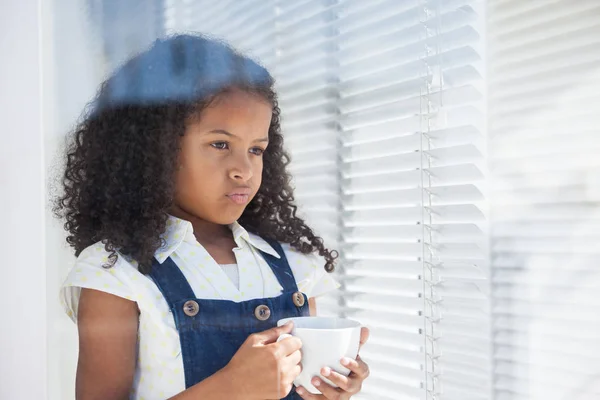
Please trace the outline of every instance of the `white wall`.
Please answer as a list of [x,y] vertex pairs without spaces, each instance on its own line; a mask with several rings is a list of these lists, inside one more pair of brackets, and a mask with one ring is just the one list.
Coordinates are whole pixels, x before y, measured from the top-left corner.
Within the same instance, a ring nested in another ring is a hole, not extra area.
[[41,95],[42,91],[41,70],[41,44],[38,29],[40,25],[39,4],[37,0],[0,0],[0,54],[3,60],[0,64],[0,131],[2,142],[0,149],[0,220],[3,224],[0,234],[0,246],[2,258],[2,278],[0,282],[0,304],[2,308],[2,328],[0,332],[0,399],[46,399],[47,346],[46,341],[46,271],[44,236],[44,157]]
[[[47,90],[44,97],[44,114],[47,118],[44,146],[46,157],[46,170],[47,194],[51,194],[59,186],[56,181],[62,168],[65,135],[73,126],[86,104],[93,96],[101,76],[100,54],[96,46],[97,42],[92,35],[84,0],[56,0],[46,3],[45,13],[49,26],[44,37],[49,38],[44,44],[45,54],[44,72],[48,77],[44,85]],[[74,399],[74,390],[76,366],[78,348],[76,327],[66,315],[60,305],[58,295],[60,287],[74,260],[73,252],[65,240],[66,233],[62,227],[63,223],[52,216],[50,205],[46,204],[46,249],[48,333],[48,400],[65,400]]]
[[62,223],[53,218],[48,195],[55,177],[60,168],[59,154],[65,134],[95,91],[100,75],[99,54],[93,46],[83,0],[40,1],[36,0],[0,0],[0,51],[3,61],[0,65],[0,134],[2,138],[0,149],[0,220],[5,224],[0,234],[0,245],[4,274],[0,282],[0,304],[4,307],[0,332],[0,399],[35,399],[66,400],[74,398],[74,381],[77,353],[76,327],[64,314],[58,301],[58,289],[73,261],[72,251],[66,246]]

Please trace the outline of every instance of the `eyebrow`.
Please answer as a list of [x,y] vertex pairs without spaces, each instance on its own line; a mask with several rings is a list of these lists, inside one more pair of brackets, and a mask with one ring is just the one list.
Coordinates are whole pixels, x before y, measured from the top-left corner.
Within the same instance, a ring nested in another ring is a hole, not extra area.
[[[208,132],[208,133],[212,133],[223,134],[230,137],[237,137],[237,136],[231,133],[226,130],[220,129],[216,129]],[[254,142],[267,142],[269,141],[268,137],[263,138],[254,140]]]

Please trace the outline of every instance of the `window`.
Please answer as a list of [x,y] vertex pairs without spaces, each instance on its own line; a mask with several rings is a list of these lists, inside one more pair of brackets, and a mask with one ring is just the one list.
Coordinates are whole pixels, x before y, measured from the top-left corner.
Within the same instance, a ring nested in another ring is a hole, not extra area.
[[287,147],[292,155],[297,199],[303,215],[329,245],[342,251],[337,277],[344,285],[339,293],[320,299],[319,313],[355,318],[372,328],[372,337],[363,354],[373,370],[360,399],[584,399],[600,397],[600,347],[596,345],[600,330],[598,252],[600,204],[599,110],[600,66],[600,4],[592,0],[532,2],[513,0],[308,0],[294,1],[272,0],[167,0],[153,2],[136,22],[145,27],[136,38],[105,51],[109,60],[139,49],[139,43],[158,33],[196,31],[220,37],[265,63],[277,79]]
[[291,152],[297,199],[303,214],[330,245],[341,250],[339,277],[344,287],[336,296],[320,299],[320,313],[353,317],[372,328],[372,339],[363,352],[374,374],[361,397],[373,399],[425,399],[443,392],[446,398],[488,398],[490,387],[488,314],[486,216],[484,190],[480,185],[485,175],[485,91],[483,83],[483,3],[474,1],[348,1],[316,0],[306,1],[166,2],[166,31],[192,30],[216,35],[260,59],[277,78],[286,144]]
[[490,168],[492,183],[492,262],[495,399],[591,399],[600,397],[600,348],[597,344],[600,321],[598,289],[600,285],[599,254],[600,180],[599,99],[600,75],[600,3],[593,1],[566,1],[532,2],[494,0],[489,2],[489,102]]

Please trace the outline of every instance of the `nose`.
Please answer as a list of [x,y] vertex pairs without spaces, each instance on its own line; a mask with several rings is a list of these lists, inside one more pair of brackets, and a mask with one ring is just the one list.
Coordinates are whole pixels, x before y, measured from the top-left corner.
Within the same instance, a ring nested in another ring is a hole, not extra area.
[[253,175],[252,166],[250,159],[247,155],[244,155],[236,157],[229,171],[230,178],[237,181],[241,181],[245,182],[251,179]]

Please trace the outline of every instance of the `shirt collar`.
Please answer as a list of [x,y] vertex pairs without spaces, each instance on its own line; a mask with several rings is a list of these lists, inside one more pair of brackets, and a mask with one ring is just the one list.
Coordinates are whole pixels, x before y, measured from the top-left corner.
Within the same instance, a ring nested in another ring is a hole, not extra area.
[[229,226],[233,233],[234,239],[236,243],[239,247],[242,247],[244,242],[263,252],[271,255],[279,259],[280,255],[273,249],[274,248],[258,235],[250,233],[244,228],[236,221]]
[[[167,222],[167,226],[161,237],[164,241],[164,245],[157,250],[154,255],[158,262],[162,264],[174,252],[175,252],[184,241],[195,244],[197,241],[194,235],[191,222],[169,215]],[[250,233],[236,221],[227,226],[232,230],[234,240],[239,248],[249,245],[259,250],[280,259],[279,254],[263,239],[260,236]]]

